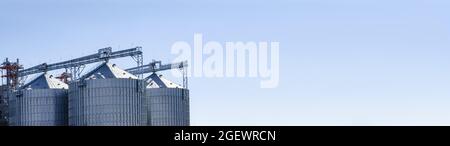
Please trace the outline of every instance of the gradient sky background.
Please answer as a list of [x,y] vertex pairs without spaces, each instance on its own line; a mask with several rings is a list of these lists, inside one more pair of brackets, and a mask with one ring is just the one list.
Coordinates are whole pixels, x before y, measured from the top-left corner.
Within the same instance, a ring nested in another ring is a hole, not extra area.
[[[0,57],[20,58],[23,64],[28,67],[44,62],[54,62],[94,53],[100,48],[111,46],[115,50],[143,46],[146,62],[156,58],[168,63],[177,56],[170,54],[170,46],[177,41],[186,41],[192,43],[194,33],[202,33],[204,41],[280,41],[280,86],[275,89],[259,89],[259,79],[247,78],[224,78],[220,79],[190,78],[191,100],[191,125],[450,125],[450,2],[446,0],[291,0],[282,1],[276,0],[261,1],[225,0],[221,1],[205,0],[166,0],[158,2],[149,2],[142,0],[101,0],[97,1],[85,0],[76,1],[40,0],[1,0],[0,5]],[[127,69],[133,65],[130,58],[112,61]]]

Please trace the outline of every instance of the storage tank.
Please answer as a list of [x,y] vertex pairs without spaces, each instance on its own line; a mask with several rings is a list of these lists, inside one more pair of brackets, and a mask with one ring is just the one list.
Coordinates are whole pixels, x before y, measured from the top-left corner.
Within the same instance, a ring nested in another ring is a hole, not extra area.
[[148,118],[148,121],[151,126],[190,126],[189,103],[189,90],[184,88],[177,84],[162,77],[162,75],[158,75],[154,73],[149,76],[148,85],[146,91],[146,96],[149,107],[148,108],[150,115]]
[[103,63],[93,70],[81,77],[79,81],[71,83],[69,86],[69,125],[74,126],[143,126],[147,125],[147,114],[145,108],[145,103],[144,98],[146,82],[137,78],[137,77],[119,68],[115,65],[107,63]]
[[8,89],[6,85],[1,85],[0,88],[0,126],[7,126],[8,124],[7,120],[8,116],[8,111],[7,113],[8,108],[7,103],[6,93],[7,89]]
[[68,124],[67,117],[67,100],[68,96],[67,93],[68,85],[54,78],[50,75],[46,74],[42,74],[28,83],[21,87],[16,91],[8,91],[9,105],[9,124],[12,126],[64,126]]

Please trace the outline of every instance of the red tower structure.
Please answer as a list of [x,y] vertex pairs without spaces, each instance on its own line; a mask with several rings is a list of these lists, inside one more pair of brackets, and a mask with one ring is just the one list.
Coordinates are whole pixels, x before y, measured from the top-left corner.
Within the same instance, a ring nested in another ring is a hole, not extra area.
[[7,57],[7,59],[1,64],[0,68],[1,70],[5,70],[6,72],[6,74],[2,74],[1,76],[2,78],[6,78],[6,85],[9,87],[7,88],[13,89],[17,87],[19,83],[19,70],[23,68],[22,65],[19,64],[19,60],[18,58],[16,62],[10,62]]

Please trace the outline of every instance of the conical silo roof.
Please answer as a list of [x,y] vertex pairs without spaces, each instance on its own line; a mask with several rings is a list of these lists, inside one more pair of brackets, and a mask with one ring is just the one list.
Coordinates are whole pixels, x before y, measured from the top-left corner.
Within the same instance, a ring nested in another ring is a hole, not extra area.
[[86,80],[93,79],[100,79],[119,78],[134,79],[138,79],[138,77],[119,68],[114,64],[107,63],[103,63],[94,69],[83,76],[82,79],[88,79]]
[[148,77],[148,84],[147,88],[184,88],[180,85],[176,84],[176,83],[162,77],[162,75],[157,75],[155,72]]
[[68,89],[68,85],[65,83],[55,78],[54,79],[52,75],[45,74],[45,73],[38,76],[34,79],[29,82],[23,86],[21,86],[25,89]]

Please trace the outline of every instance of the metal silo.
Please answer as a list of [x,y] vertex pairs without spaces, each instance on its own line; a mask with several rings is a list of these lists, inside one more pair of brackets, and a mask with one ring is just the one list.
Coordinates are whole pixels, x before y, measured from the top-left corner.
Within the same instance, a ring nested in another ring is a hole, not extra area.
[[15,91],[8,91],[9,104],[9,124],[12,126],[63,126],[67,125],[67,93],[68,85],[56,79],[51,76],[46,74],[42,74],[36,78]]
[[8,124],[8,120],[7,122],[8,116],[8,111],[7,113],[8,108],[7,103],[6,93],[7,89],[8,89],[6,85],[4,86],[0,86],[0,126],[7,126]]
[[147,101],[149,106],[148,108],[150,115],[148,119],[149,125],[154,126],[190,126],[189,111],[189,90],[184,88],[181,86],[164,78],[160,75],[154,73],[148,77],[149,83],[147,87],[146,92]]
[[69,86],[69,125],[74,126],[143,126],[147,125],[147,114],[145,110],[145,103],[144,98],[146,81],[140,80],[135,76],[118,68],[114,65],[108,63],[104,63],[82,77],[81,77],[79,81],[71,83]]

